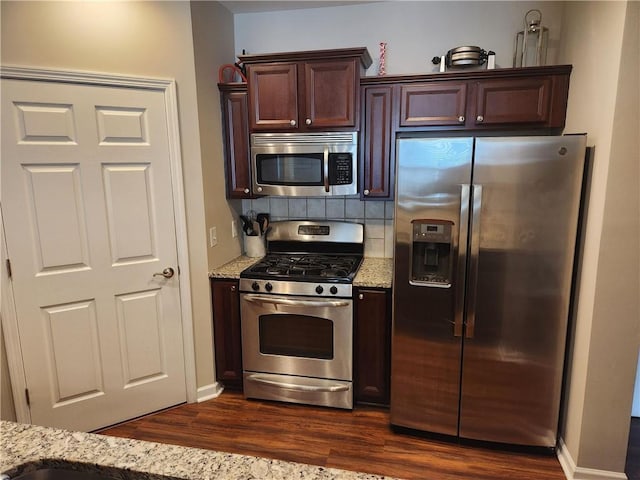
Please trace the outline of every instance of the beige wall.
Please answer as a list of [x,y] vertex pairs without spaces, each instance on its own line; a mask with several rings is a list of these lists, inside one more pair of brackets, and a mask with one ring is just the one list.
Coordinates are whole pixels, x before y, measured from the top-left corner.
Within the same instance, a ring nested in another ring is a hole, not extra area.
[[207,273],[208,267],[198,112],[190,4],[183,1],[159,2],[27,2],[2,0],[1,5],[1,60],[4,65],[16,65],[176,79],[177,87],[190,262],[194,330],[197,340],[196,348],[197,386],[205,386],[214,382],[211,348],[212,343],[210,298]]
[[571,83],[566,132],[588,132],[590,145],[596,146],[588,203],[581,273],[578,284],[578,303],[574,321],[562,436],[568,452],[578,468],[587,468],[620,473],[624,471],[634,378],[637,359],[640,310],[638,295],[640,284],[640,198],[640,177],[638,155],[640,148],[640,128],[638,91],[640,54],[638,32],[638,14],[640,2],[568,2],[565,7],[560,61],[574,65]]
[[[219,65],[235,62],[233,27],[233,15],[217,2],[205,1],[191,3],[193,38],[198,109],[198,120],[200,132],[200,148],[202,163],[202,174],[204,187],[204,213],[206,232],[212,227],[216,226],[218,243],[212,248],[205,239],[208,269],[220,266],[241,254],[239,237],[233,238],[231,234],[231,222],[234,217],[234,213],[226,199],[222,132],[219,95],[217,85],[217,74]],[[208,378],[215,376],[211,326],[211,314],[207,326],[202,321],[195,332],[196,362],[199,371],[206,369]]]
[[239,237],[232,237],[231,223],[238,215],[234,208],[240,208],[240,201],[230,202],[226,201],[222,129],[220,109],[220,98],[217,86],[218,66],[235,62],[233,19],[233,15],[217,2],[192,2],[192,16],[198,102],[199,108],[200,144],[204,185],[205,215],[207,228],[216,227],[218,244],[212,248],[207,241],[208,265],[211,270],[242,254]]

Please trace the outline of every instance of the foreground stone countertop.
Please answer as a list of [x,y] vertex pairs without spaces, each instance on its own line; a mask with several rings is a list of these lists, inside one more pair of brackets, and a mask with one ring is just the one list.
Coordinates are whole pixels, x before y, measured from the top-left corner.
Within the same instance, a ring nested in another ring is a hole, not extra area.
[[248,456],[134,440],[1,421],[0,426],[0,472],[11,477],[40,468],[63,468],[100,473],[124,480],[155,480],[168,479],[209,480],[291,480],[390,480],[388,477]]
[[[389,258],[383,258],[365,257],[354,280],[353,285],[359,287],[382,288],[391,288],[392,284],[393,259]],[[209,272],[210,278],[222,278],[239,279],[242,271],[257,262],[260,258],[254,258],[241,256]]]

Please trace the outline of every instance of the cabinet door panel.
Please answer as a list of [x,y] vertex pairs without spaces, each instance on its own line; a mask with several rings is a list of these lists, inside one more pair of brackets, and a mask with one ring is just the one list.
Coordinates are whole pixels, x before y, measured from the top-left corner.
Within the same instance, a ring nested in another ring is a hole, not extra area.
[[390,292],[386,290],[359,289],[356,291],[354,333],[355,344],[354,359],[354,393],[356,402],[388,405],[390,396],[390,332],[391,328]]
[[436,82],[428,84],[408,85],[401,86],[400,127],[433,126],[464,125],[465,121],[466,98],[467,94],[467,85],[462,83]]
[[217,380],[222,381],[227,388],[242,388],[242,357],[240,315],[238,281],[234,280],[211,280],[213,307],[214,339],[215,347],[216,374]]
[[355,59],[339,61],[317,61],[305,63],[304,105],[305,109],[301,119],[308,129],[322,129],[330,127],[356,127],[357,95],[358,78]]
[[249,148],[248,113],[247,96],[246,92],[240,92],[222,93],[222,100],[223,123],[225,147],[227,194],[228,198],[251,198],[251,178]]
[[249,93],[250,125],[252,130],[272,130],[281,129],[294,130],[298,128],[298,110],[297,67],[295,63],[275,64],[249,65],[248,70],[249,79],[248,86]]
[[374,198],[392,199],[394,194],[394,146],[392,124],[392,95],[393,89],[390,85],[381,87],[365,87],[363,95],[365,105],[364,109],[362,147],[361,152],[361,174],[362,182],[360,191],[363,199]]
[[549,122],[552,80],[550,77],[532,78],[512,79],[499,81],[493,80],[477,82],[477,93],[476,112],[474,119],[476,126],[502,124],[543,124]]

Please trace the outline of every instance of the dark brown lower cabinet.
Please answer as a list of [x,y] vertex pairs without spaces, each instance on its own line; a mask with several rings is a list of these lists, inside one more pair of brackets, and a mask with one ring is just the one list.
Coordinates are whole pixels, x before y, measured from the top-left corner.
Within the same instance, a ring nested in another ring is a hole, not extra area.
[[391,291],[387,289],[356,288],[354,296],[354,399],[356,403],[383,405],[388,405],[390,397],[390,346],[391,324]]
[[216,375],[217,380],[223,383],[226,388],[233,389],[242,389],[242,357],[239,290],[239,281],[232,279],[211,279],[211,288],[213,308],[213,317]]

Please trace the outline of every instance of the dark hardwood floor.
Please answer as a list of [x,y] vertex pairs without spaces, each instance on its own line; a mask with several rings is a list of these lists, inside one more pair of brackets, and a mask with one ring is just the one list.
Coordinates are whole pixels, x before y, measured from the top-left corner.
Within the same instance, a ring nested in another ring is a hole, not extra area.
[[183,405],[102,430],[101,434],[243,454],[409,479],[432,480],[563,480],[565,476],[555,455],[508,452],[481,447],[459,445],[451,442],[391,432],[388,420],[388,410],[374,407],[358,407],[352,411],[263,401],[245,400],[240,393],[226,391],[216,399],[196,404]]

